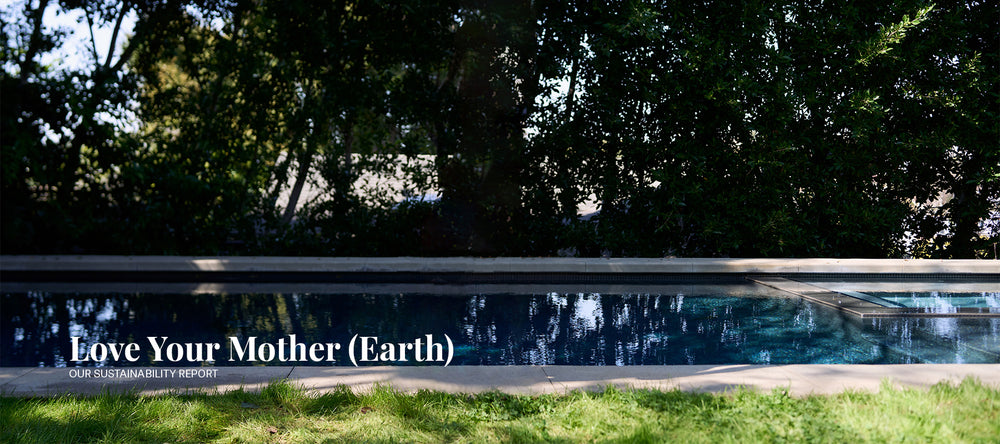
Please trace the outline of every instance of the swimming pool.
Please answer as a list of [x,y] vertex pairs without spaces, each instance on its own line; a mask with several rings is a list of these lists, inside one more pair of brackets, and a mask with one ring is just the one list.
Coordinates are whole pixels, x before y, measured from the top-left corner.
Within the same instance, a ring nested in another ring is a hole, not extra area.
[[[861,317],[767,286],[747,281],[717,285],[607,286],[583,285],[539,286],[502,286],[406,285],[352,286],[320,285],[262,292],[250,285],[242,291],[150,292],[6,291],[2,296],[3,318],[0,327],[0,366],[95,366],[288,365],[278,360],[248,362],[243,360],[155,362],[148,348],[133,360],[73,362],[73,336],[83,348],[86,344],[142,342],[146,337],[165,338],[178,343],[227,343],[232,338],[274,343],[293,335],[299,342],[348,344],[359,335],[378,338],[383,343],[406,342],[429,335],[453,341],[453,365],[595,365],[891,363],[1000,363],[1000,317]],[[330,352],[333,360],[296,362],[296,365],[354,365],[346,354]],[[422,364],[411,359],[398,365]]]

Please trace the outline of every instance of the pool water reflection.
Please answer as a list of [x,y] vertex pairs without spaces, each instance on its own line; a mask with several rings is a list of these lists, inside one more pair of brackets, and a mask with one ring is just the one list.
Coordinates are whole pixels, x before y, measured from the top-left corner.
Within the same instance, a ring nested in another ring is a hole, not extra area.
[[[301,342],[349,342],[354,334],[377,336],[384,342],[409,341],[427,334],[448,335],[455,342],[453,365],[634,365],[681,364],[932,363],[1000,363],[1000,318],[887,318],[861,319],[797,298],[772,297],[756,294],[617,294],[569,293],[444,295],[434,294],[330,294],[308,293],[251,294],[66,294],[42,292],[3,293],[0,347],[0,366],[55,366],[96,365],[69,361],[72,336],[80,336],[84,343],[145,341],[148,336],[168,336],[171,342],[226,342],[228,337],[258,337],[260,341],[274,341],[294,333]],[[121,361],[113,365],[151,365],[148,353],[133,363]],[[218,361],[216,365],[250,365],[245,362]],[[193,365],[189,361],[156,365]],[[334,365],[351,365],[345,357]]]
[[933,309],[937,312],[952,312],[959,308],[1000,308],[1000,292],[951,292],[930,291],[926,292],[867,292],[868,295],[888,301],[891,305],[913,308],[924,308]]

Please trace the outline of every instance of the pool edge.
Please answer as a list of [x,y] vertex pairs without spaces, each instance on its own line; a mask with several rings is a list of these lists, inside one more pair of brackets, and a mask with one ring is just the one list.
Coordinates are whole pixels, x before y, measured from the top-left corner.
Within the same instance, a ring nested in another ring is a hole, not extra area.
[[600,390],[608,386],[637,389],[677,390],[718,393],[744,389],[763,391],[779,389],[796,396],[841,393],[845,391],[876,391],[886,386],[924,388],[943,382],[956,383],[966,378],[975,378],[985,385],[1000,389],[1000,364],[905,364],[883,365],[843,364],[802,364],[797,365],[685,365],[605,367],[583,366],[513,366],[491,367],[468,366],[430,367],[256,367],[218,368],[222,374],[211,378],[71,378],[69,368],[0,368],[0,395],[15,397],[44,397],[68,394],[91,395],[106,393],[125,393],[141,395],[201,392],[215,393],[236,390],[258,390],[272,382],[282,380],[316,393],[325,393],[347,387],[356,392],[368,391],[381,384],[403,392],[431,390],[453,393],[479,393],[491,391],[530,395]]
[[312,282],[321,283],[417,283],[440,284],[534,283],[539,284],[575,283],[666,283],[704,281],[727,281],[770,276],[801,280],[857,279],[910,281],[925,280],[1000,282],[1000,261],[984,260],[830,259],[769,259],[647,258],[606,259],[598,258],[448,258],[282,257],[110,256],[0,256],[0,282],[186,282],[217,283],[248,282],[271,283]]
[[129,272],[236,272],[259,273],[294,272],[384,273],[585,273],[667,273],[698,274],[708,273],[729,274],[776,273],[899,273],[1000,274],[1000,261],[972,259],[836,259],[814,258],[792,259],[692,258],[516,258],[512,257],[490,258],[460,257],[438,258],[411,257],[247,257],[149,256],[64,255],[0,255],[0,271],[106,271]]

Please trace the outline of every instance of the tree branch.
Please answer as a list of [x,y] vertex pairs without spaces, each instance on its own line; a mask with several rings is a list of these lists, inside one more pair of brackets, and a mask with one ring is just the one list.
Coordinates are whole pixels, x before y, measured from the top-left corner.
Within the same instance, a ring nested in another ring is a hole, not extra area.
[[91,49],[95,65],[95,66],[99,66],[99,57],[96,46],[96,41],[93,29],[93,21],[89,11],[86,12],[86,17],[88,25],[89,34],[90,34]]
[[[122,22],[130,7],[129,2],[124,2],[116,20],[115,26],[113,30],[111,41],[109,45],[108,54],[104,66],[105,68],[109,68],[113,57],[118,36],[120,32]],[[116,70],[120,68],[122,60],[125,60],[124,54],[116,65]],[[135,45],[129,45],[130,47]]]
[[40,0],[38,7],[33,11],[29,15],[34,22],[32,32],[28,44],[28,48],[23,59],[20,64],[20,82],[23,83],[27,81],[28,76],[34,72],[36,66],[34,59],[38,51],[41,44],[41,35],[43,16],[49,2],[48,0]]

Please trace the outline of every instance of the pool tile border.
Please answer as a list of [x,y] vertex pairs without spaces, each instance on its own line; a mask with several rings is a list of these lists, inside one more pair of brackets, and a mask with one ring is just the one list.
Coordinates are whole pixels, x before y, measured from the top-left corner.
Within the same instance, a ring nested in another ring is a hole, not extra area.
[[0,270],[8,272],[19,271],[197,272],[279,273],[284,272],[357,273],[614,273],[626,274],[645,273],[738,273],[907,273],[1000,274],[1000,261],[968,259],[948,260],[916,259],[754,259],[710,258],[484,258],[464,257],[438,258],[410,257],[216,257],[178,256],[39,255],[2,255],[0,259]]

